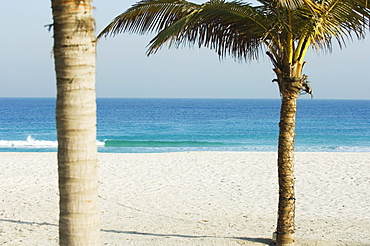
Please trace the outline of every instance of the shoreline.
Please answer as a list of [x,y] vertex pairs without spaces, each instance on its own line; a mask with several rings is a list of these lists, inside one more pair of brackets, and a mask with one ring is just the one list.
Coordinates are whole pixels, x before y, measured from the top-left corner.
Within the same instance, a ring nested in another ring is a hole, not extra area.
[[[277,155],[277,150],[275,151],[270,151],[272,150],[266,151],[253,150],[249,151],[231,150],[183,150],[179,151],[172,151],[150,152],[104,152],[98,151],[98,155],[103,154],[157,154],[161,154],[182,153],[276,153]],[[297,150],[293,152],[296,154],[308,154],[323,153],[334,154],[338,153],[339,154],[354,154],[358,153],[361,154],[365,154],[370,153],[370,151],[297,151]],[[23,153],[21,154],[43,153],[57,154],[57,150],[55,151],[0,151],[0,155],[2,154]]]
[[[276,152],[230,152],[214,151],[208,152],[128,153],[98,153],[99,163],[99,188],[101,212],[101,245],[268,245],[275,229],[277,213],[277,181]],[[296,236],[297,245],[370,245],[370,198],[368,194],[370,187],[370,152],[296,152]],[[0,221],[0,245],[58,245],[58,201],[56,152],[0,152],[2,171],[0,175],[1,180]]]

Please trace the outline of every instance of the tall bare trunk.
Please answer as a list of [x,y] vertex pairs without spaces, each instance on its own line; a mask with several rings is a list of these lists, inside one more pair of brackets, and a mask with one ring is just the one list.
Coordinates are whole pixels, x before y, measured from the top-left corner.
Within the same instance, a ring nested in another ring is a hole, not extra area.
[[294,151],[295,127],[297,104],[297,98],[302,90],[311,92],[310,88],[306,82],[307,76],[302,76],[302,72],[303,64],[298,61],[296,63],[287,65],[285,69],[274,68],[274,70],[277,75],[279,87],[282,98],[279,128],[278,161],[278,174],[279,192],[278,215],[276,234],[276,244],[279,246],[294,246],[295,216],[295,196],[294,183],[295,179],[294,172]]
[[54,52],[57,83],[57,96],[56,115],[58,139],[58,161],[60,204],[59,235],[60,239],[60,245],[99,245],[99,224],[97,152],[96,141],[96,107],[95,84],[95,68],[96,40],[94,34],[94,20],[92,16],[92,0],[78,1],[52,0],[54,35]]
[[295,211],[294,174],[294,147],[295,127],[296,105],[296,98],[288,97],[283,97],[282,99],[279,128],[280,127],[278,151],[278,167],[279,199],[278,210],[277,233],[277,245],[282,246],[289,246],[294,245],[294,223]]

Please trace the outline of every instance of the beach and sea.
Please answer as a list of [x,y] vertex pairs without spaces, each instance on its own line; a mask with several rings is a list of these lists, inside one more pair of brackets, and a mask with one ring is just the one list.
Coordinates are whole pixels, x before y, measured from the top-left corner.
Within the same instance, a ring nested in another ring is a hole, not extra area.
[[[276,226],[277,208],[277,144],[280,100],[234,99],[113,99],[103,98],[97,100],[98,106],[97,123],[97,143],[99,163],[99,195],[101,211],[101,245],[269,245]],[[319,246],[349,245],[362,246],[370,245],[370,100],[312,100],[298,100],[297,128],[295,161],[296,183],[296,245]],[[58,184],[56,150],[57,145],[54,114],[55,98],[0,98],[0,180],[0,245],[58,245]]]

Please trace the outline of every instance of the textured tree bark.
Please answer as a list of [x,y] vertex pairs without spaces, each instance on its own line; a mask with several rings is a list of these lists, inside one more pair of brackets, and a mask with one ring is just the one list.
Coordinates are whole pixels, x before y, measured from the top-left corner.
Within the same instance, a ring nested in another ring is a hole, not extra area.
[[279,191],[278,216],[276,234],[276,242],[277,246],[294,246],[295,218],[295,194],[294,185],[295,181],[294,170],[294,152],[295,132],[297,101],[300,92],[304,86],[304,80],[302,77],[302,72],[303,64],[298,61],[291,65],[287,66],[288,69],[279,69],[277,68],[274,70],[277,75],[280,91],[282,98],[281,105],[279,129],[278,158],[278,177]]
[[95,61],[96,47],[96,39],[94,35],[95,24],[92,15],[92,0],[80,1],[52,0],[54,36],[54,53],[57,84],[57,95],[56,114],[58,141],[58,162],[60,205],[59,234],[60,245],[99,245],[99,231],[98,178],[96,135]]
[[278,246],[290,246],[294,245],[294,223],[295,211],[294,174],[294,147],[295,127],[296,105],[296,98],[287,97],[283,97],[282,100],[280,120],[279,127],[280,127],[278,151],[278,172],[279,196],[277,230],[277,240],[276,242]]

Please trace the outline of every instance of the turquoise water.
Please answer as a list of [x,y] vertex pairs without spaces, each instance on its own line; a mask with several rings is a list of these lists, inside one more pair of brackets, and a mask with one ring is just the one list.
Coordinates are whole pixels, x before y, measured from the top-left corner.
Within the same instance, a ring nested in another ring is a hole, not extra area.
[[[99,152],[117,152],[126,153],[190,151],[276,151],[277,142],[280,105],[280,100],[256,99],[117,99],[97,98],[98,110],[97,119],[98,123],[97,144]],[[298,100],[296,151],[361,152],[370,152],[370,100],[313,100]],[[43,152],[56,151],[57,146],[54,114],[55,104],[55,98],[0,98],[0,151],[26,151]]]

